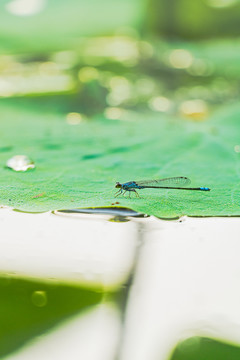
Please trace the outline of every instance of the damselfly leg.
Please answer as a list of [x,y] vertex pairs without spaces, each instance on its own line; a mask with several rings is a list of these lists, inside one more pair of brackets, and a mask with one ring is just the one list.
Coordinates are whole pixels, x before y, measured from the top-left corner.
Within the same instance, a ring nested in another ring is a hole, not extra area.
[[134,190],[136,197],[140,198],[140,197],[137,191],[135,190]]
[[131,190],[126,190],[123,195],[127,192],[126,191],[130,192],[129,193],[129,198],[131,198],[131,197],[130,194],[131,196],[131,191],[135,193],[136,197],[140,198],[139,194],[138,193],[135,189],[131,189]]
[[122,195],[122,189],[119,189],[115,194],[114,198],[115,196],[115,198],[119,196],[121,193]]
[[140,198],[139,194],[138,193],[135,189],[127,190],[124,191],[124,193],[122,188],[118,190],[115,194],[115,198],[122,194],[124,196],[126,193],[127,191],[129,194],[129,198],[131,198],[131,191],[135,193],[136,197]]

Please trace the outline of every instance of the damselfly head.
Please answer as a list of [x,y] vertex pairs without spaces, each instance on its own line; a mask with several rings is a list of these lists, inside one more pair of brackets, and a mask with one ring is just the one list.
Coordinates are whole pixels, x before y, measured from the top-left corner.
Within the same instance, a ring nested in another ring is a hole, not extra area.
[[121,188],[123,186],[118,182],[116,182],[115,188]]

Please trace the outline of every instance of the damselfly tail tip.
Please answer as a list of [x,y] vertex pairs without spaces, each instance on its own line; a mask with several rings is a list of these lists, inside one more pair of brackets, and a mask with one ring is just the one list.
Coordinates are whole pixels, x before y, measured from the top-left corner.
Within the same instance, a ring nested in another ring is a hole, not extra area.
[[210,191],[210,188],[206,187],[200,187],[200,190],[205,191]]

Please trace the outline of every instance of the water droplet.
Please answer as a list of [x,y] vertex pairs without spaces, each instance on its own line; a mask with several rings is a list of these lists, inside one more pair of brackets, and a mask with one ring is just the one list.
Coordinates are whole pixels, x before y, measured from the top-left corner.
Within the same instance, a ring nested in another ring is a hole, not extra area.
[[35,168],[35,166],[34,162],[25,155],[15,155],[7,161],[6,166],[11,169],[15,171],[27,171],[27,170]]
[[31,299],[33,304],[38,307],[42,307],[46,306],[47,302],[47,295],[45,291],[41,291],[37,290],[39,291],[34,291],[32,294]]

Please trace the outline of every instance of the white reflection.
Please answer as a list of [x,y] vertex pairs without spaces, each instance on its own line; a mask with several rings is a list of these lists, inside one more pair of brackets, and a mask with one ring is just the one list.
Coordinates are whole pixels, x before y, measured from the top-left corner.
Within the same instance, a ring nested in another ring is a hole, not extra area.
[[176,344],[181,340],[195,335],[207,337],[240,345],[240,313],[239,309],[240,297],[240,266],[239,257],[240,245],[239,240],[240,222],[238,218],[213,218],[199,219],[189,218],[183,223],[164,222],[150,217],[139,259],[137,270],[131,290],[125,322],[125,329],[121,360],[169,359]]
[[3,209],[0,213],[0,247],[4,255],[0,260],[1,271],[7,273],[14,273],[37,278],[44,278],[54,280],[82,284],[99,287],[114,288],[125,282],[134,261],[136,241],[136,227],[133,222],[117,223],[93,219],[93,215],[82,215],[77,218],[70,214],[53,215],[49,213],[37,214],[27,214]]
[[7,11],[14,15],[21,16],[29,16],[34,15],[42,11],[46,5],[46,0],[13,0],[6,4],[6,7]]

